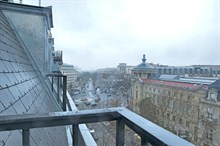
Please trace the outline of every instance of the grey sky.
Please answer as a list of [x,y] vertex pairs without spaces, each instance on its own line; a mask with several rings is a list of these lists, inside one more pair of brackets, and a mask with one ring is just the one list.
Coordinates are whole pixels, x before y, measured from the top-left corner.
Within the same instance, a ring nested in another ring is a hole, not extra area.
[[[220,64],[219,33],[219,0],[42,0],[42,6],[53,6],[53,16],[54,26],[52,33],[55,40],[55,49],[63,50],[64,54],[64,62],[75,65],[84,70],[89,70],[107,67],[114,67],[123,62],[129,65],[136,65],[140,63],[143,54],[146,54],[148,62],[171,65],[213,64]],[[26,0],[24,3],[38,4],[37,1]]]

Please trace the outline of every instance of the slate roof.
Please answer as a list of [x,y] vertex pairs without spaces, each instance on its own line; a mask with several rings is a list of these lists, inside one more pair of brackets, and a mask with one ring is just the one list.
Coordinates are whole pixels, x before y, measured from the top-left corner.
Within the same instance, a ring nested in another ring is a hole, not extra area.
[[156,84],[169,86],[174,87],[188,88],[193,89],[200,87],[201,85],[196,84],[192,83],[177,82],[175,81],[168,81],[156,79],[140,79],[146,83],[152,83]]
[[213,83],[209,85],[209,88],[213,88],[220,89],[220,79],[218,80],[217,80]]
[[177,75],[171,75],[167,74],[169,75],[165,74],[161,74],[159,77],[159,79],[168,79],[169,80],[174,79],[178,79],[179,76]]
[[[52,96],[45,86],[44,80],[42,78],[38,70],[35,70],[23,48],[15,34],[15,32],[10,25],[7,19],[0,8],[0,116],[7,115],[13,115],[35,113],[43,113],[57,111],[59,110]],[[65,128],[53,128],[31,129],[31,145],[45,145],[56,146],[67,145],[67,141]],[[0,132],[0,145],[21,145],[21,131],[8,131],[6,132]]]

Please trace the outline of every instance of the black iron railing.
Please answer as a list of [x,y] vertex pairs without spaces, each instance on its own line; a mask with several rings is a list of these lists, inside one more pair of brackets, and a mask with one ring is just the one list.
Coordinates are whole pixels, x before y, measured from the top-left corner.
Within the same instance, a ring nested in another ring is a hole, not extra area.
[[179,145],[186,146],[194,146],[192,144],[166,130],[142,117],[125,108],[110,108],[106,109],[98,109],[77,111],[61,112],[57,112],[45,114],[16,115],[14,116],[2,116],[0,119],[0,131],[22,130],[22,141],[24,146],[30,146],[30,129],[34,128],[38,128],[59,126],[72,125],[72,131],[73,145],[76,146],[80,145],[78,139],[79,141],[79,124],[86,123],[90,123],[108,121],[116,121],[116,146],[123,146],[125,137],[125,125],[126,125],[139,135],[140,135],[141,139],[141,145],[143,146],[149,143],[154,146],[175,146]]

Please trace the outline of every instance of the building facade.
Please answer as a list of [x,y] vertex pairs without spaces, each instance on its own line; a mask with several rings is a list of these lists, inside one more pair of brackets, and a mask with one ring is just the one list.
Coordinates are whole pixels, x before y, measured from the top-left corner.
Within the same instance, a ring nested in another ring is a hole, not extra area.
[[[137,68],[141,65],[138,65],[133,71],[132,84],[132,103],[133,110],[145,117],[183,138],[199,146],[213,146],[217,144],[220,145],[218,138],[214,138],[214,132],[217,137],[219,134],[219,128],[217,129],[210,125],[208,130],[206,125],[204,123],[204,119],[201,119],[201,113],[201,109],[206,109],[206,111],[213,111],[218,112],[212,117],[216,119],[210,122],[220,123],[218,119],[219,119],[219,110],[220,110],[218,101],[220,98],[220,96],[218,88],[216,79],[212,81],[208,80],[205,78],[202,80],[188,79],[182,80],[174,78],[159,78],[154,74],[157,74],[151,66],[149,68],[149,64],[141,68]],[[215,109],[207,109],[207,107],[215,107]],[[141,64],[145,62],[143,59]],[[213,99],[211,103],[209,99]],[[211,116],[209,113],[209,117]],[[210,139],[212,140],[210,143]]]
[[75,69],[73,65],[65,64],[65,63],[61,66],[61,70],[62,74],[66,75],[67,77],[67,87],[68,91],[72,90],[78,86],[77,82],[76,81],[76,80],[79,76],[79,72]]
[[160,74],[168,74],[184,76],[186,75],[189,76],[195,76],[208,77],[212,77],[214,73],[212,67],[208,66],[158,66],[160,67],[156,67],[156,69],[159,75]]
[[199,130],[198,132],[200,138],[201,136],[201,140],[199,144],[202,146],[218,146],[220,143],[219,135],[220,133],[220,80],[217,80],[217,81],[211,84],[208,89],[205,98],[201,99],[200,108],[199,106],[200,111],[199,118]]
[[[174,66],[162,65],[150,63],[147,64],[153,67],[156,72],[155,76],[166,75],[177,75],[181,77],[220,77],[220,65],[200,65],[182,66]],[[118,67],[117,65],[117,70],[124,74],[128,74],[130,75],[132,74],[132,70],[138,66],[129,66],[125,63],[119,63]]]

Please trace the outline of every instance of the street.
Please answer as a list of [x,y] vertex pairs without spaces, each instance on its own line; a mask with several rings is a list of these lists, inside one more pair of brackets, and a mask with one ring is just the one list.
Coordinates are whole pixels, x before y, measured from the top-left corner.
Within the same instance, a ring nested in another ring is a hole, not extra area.
[[[102,88],[100,85],[98,89],[94,87],[92,79],[89,79],[86,83],[80,94],[72,96],[72,97],[76,104],[78,109],[80,110],[91,109],[98,109],[112,107],[119,107],[124,106],[122,107],[128,106],[128,101],[127,97],[122,94],[116,94],[116,93],[115,91],[114,93],[112,88]],[[99,122],[101,123],[96,123],[86,124],[89,128],[91,133],[96,141],[98,145],[110,145],[110,146],[115,144],[115,122]]]

